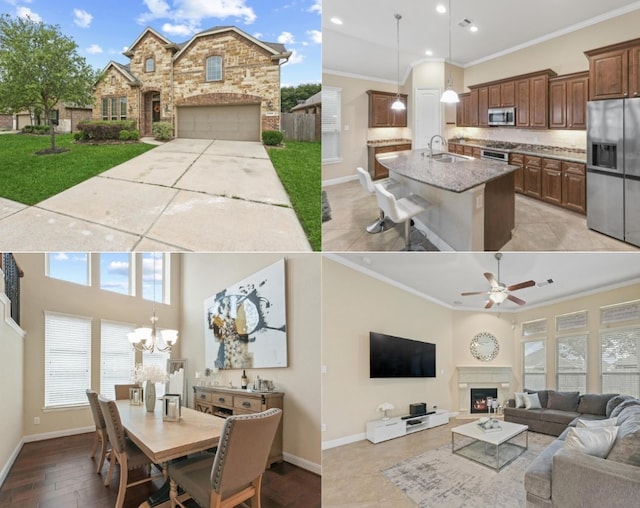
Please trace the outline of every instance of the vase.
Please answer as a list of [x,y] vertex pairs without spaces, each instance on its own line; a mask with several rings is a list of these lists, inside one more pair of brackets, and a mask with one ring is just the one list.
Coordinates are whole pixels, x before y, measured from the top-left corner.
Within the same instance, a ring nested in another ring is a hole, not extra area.
[[144,396],[146,409],[149,412],[153,412],[155,408],[156,401],[156,397],[155,384],[150,381],[146,381],[145,388],[145,392]]

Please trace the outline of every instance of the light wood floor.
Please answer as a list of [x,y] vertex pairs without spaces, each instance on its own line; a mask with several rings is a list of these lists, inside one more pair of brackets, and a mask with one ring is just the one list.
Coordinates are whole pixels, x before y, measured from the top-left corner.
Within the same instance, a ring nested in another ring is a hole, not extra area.
[[[96,462],[88,457],[94,434],[82,434],[73,436],[25,444],[0,490],[0,508],[7,508],[67,508],[71,507],[112,508],[116,501],[119,475],[117,468],[109,488],[103,484],[107,469],[106,463],[101,476],[95,472]],[[261,500],[263,508],[310,508],[320,507],[320,495],[321,482],[319,476],[285,462],[272,467],[264,474]],[[137,507],[163,483],[157,479],[152,485],[147,483],[128,489],[125,500],[125,508]]]

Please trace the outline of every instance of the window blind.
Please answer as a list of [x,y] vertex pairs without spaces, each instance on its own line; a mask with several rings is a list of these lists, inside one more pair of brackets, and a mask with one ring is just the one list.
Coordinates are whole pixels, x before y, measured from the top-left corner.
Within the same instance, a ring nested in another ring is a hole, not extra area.
[[340,140],[341,116],[341,89],[332,87],[323,87],[322,92],[322,162],[332,162],[339,161],[341,157]]
[[127,384],[131,383],[131,375],[135,365],[135,353],[128,339],[127,334],[134,331],[135,326],[131,324],[114,322],[103,320],[101,323],[101,351],[100,362],[101,366],[100,377],[100,393],[109,398],[115,399],[115,395],[114,384]]
[[583,334],[561,337],[557,337],[557,390],[562,391],[578,391],[584,394],[587,390],[586,382],[588,333]]
[[523,343],[523,388],[537,390],[546,389],[546,349],[544,340],[536,340]]
[[638,356],[640,352],[640,327],[631,327],[614,330],[600,331],[600,354],[602,389],[602,393],[618,393],[635,397],[640,397],[640,360]]
[[[143,365],[149,365],[154,364],[159,366],[162,370],[166,371],[167,367],[167,361],[170,357],[170,352],[162,352],[155,350],[151,353],[147,351],[143,352]],[[165,383],[156,383],[156,397],[162,397],[165,393]],[[160,334],[160,329],[158,329],[158,334]]]
[[45,311],[45,408],[52,408],[88,404],[85,390],[91,387],[91,318],[59,314]]

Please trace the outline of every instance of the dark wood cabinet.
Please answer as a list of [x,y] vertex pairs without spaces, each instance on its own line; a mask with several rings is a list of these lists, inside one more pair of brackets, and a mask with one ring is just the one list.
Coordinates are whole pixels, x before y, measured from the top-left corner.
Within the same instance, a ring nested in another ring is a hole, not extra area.
[[535,157],[526,155],[524,158],[524,182],[523,184],[524,194],[541,199],[541,169],[542,159],[539,157]]
[[516,126],[521,127],[530,127],[530,114],[531,84],[529,78],[517,80],[515,84],[517,97],[516,102]]
[[560,205],[562,204],[562,180],[561,161],[554,159],[546,159],[542,159],[540,178],[541,178],[541,198],[544,200],[553,204]]
[[634,97],[640,96],[640,44],[634,46],[629,49],[630,70],[629,77],[629,96]]
[[485,86],[478,89],[478,127],[488,127],[488,110],[489,106],[488,87]]
[[505,81],[505,82],[493,84],[488,86],[488,107],[511,107],[515,106],[516,100],[516,96],[515,81]]
[[514,187],[516,192],[523,193],[524,191],[524,155],[520,154],[516,154],[512,153],[509,157],[509,163],[513,165],[519,166],[519,169],[514,172]]
[[547,117],[548,113],[548,86],[549,74],[541,74],[530,78],[530,122],[529,126],[535,128],[548,128],[548,123]]
[[635,97],[640,95],[640,39],[632,40],[585,52],[585,54],[589,59],[589,100],[594,100]]
[[456,106],[456,126],[461,127],[470,126],[471,116],[471,94],[468,92],[459,94],[458,93],[459,101]]
[[385,168],[377,161],[375,156],[380,153],[384,153],[407,150],[411,150],[411,143],[398,143],[398,144],[378,146],[373,145],[368,147],[368,170],[373,180],[375,180],[388,177],[388,170]]
[[586,214],[586,181],[585,164],[570,162],[562,162],[562,205],[567,208],[582,214]]
[[407,113],[406,108],[408,95],[404,94],[400,94],[400,99],[405,105],[405,109],[400,111],[392,110],[391,106],[396,99],[397,95],[393,93],[369,90],[367,93],[369,97],[369,127],[407,127]]
[[553,129],[571,129],[586,130],[586,106],[589,90],[589,74],[586,72],[556,77],[549,80],[549,127]]
[[478,116],[479,100],[479,96],[478,89],[474,89],[470,91],[469,101],[468,126],[474,127],[478,127]]

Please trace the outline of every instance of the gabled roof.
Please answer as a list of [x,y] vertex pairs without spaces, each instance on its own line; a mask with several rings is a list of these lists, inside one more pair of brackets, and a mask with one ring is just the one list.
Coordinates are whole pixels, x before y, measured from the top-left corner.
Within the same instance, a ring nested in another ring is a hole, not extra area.
[[128,80],[131,85],[139,84],[139,80],[131,73],[128,65],[124,65],[117,62],[111,60],[105,67],[101,73],[102,76],[107,72],[110,67],[114,67],[118,71]]
[[320,105],[322,100],[322,91],[320,91],[308,98],[304,101],[291,108],[291,112],[304,109],[313,106]]
[[161,39],[166,45],[170,45],[174,44],[174,43],[162,35],[151,27],[146,27],[145,29],[123,54],[129,57],[133,56],[133,49],[141,40],[147,33],[151,33]]

